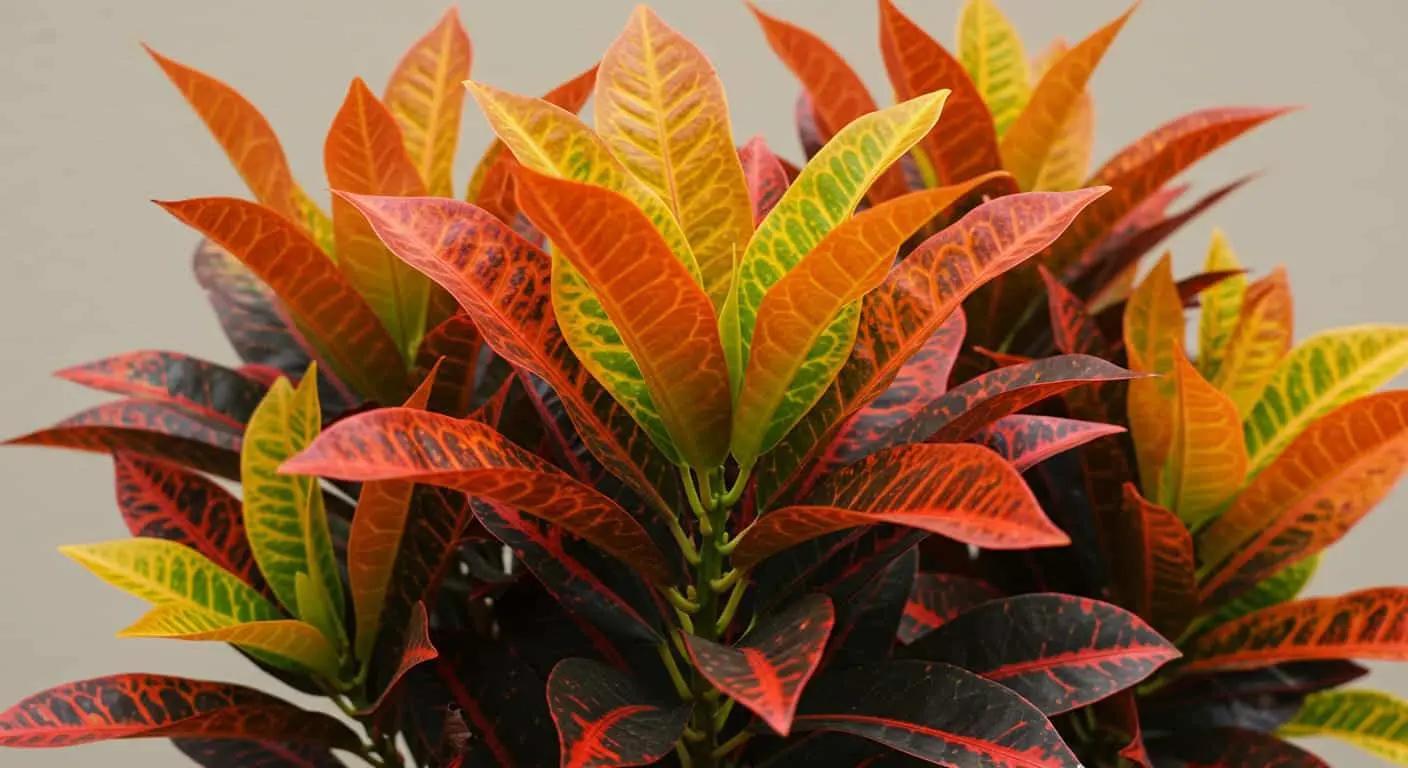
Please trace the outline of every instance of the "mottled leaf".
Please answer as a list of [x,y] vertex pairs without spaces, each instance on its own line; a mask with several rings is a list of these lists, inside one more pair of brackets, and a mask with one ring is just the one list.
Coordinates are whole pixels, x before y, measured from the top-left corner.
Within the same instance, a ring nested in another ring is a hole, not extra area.
[[[1208,381],[1217,381],[1220,376],[1220,367],[1229,350],[1229,346],[1237,329],[1249,283],[1244,275],[1235,275],[1202,293],[1198,342],[1198,367]],[[1204,264],[1204,271],[1239,270],[1242,266],[1222,231],[1215,228]]]
[[458,417],[467,416],[472,409],[483,340],[472,316],[464,312],[458,312],[427,332],[418,350],[417,369],[423,379],[434,366],[439,366],[426,409]]
[[651,701],[632,678],[605,664],[581,659],[567,659],[556,665],[547,681],[548,704],[558,730],[563,768],[612,768],[653,764],[670,752],[682,733],[692,709],[686,704],[665,705]]
[[1247,450],[1236,407],[1232,400],[1205,380],[1180,349],[1175,349],[1174,381],[1176,388],[1171,441],[1161,500],[1167,500],[1166,506],[1193,529],[1198,529],[1238,492],[1246,478],[1248,463]]
[[333,755],[327,748],[295,744],[228,739],[173,738],[173,745],[187,757],[204,768],[345,768],[345,764]]
[[754,137],[739,150],[740,162],[743,169],[752,207],[754,225],[760,223],[775,206],[785,192],[790,183],[787,173],[777,156],[769,149],[763,136],[759,135]]
[[[465,92],[461,82],[469,77],[472,54],[471,44],[455,8],[451,7],[433,28],[405,53],[389,79],[383,97],[384,103],[399,125],[408,155],[429,193],[438,197],[453,196],[452,169],[459,132]],[[367,190],[375,194],[395,194],[388,190]]]
[[1118,580],[1115,586],[1125,605],[1165,636],[1178,638],[1198,610],[1193,541],[1183,522],[1167,509],[1144,499],[1132,483],[1125,483],[1123,489],[1124,504],[1118,525],[1109,547],[1114,571]]
[[823,662],[824,666],[862,664],[890,657],[899,635],[899,628],[914,589],[921,556],[917,546],[904,552],[866,582],[852,595],[836,605],[836,626],[828,642]]
[[1183,310],[1173,283],[1171,258],[1167,253],[1133,291],[1123,315],[1123,338],[1130,369],[1159,377],[1133,381],[1128,388],[1128,420],[1135,448],[1141,485],[1146,496],[1161,501],[1165,467],[1172,448],[1178,392],[1176,359],[1183,356],[1184,322]]
[[[1077,98],[1049,150],[1033,185],[1034,189],[1040,191],[1064,191],[1077,188],[1089,177],[1094,135],[1094,105],[1088,87]],[[1064,39],[1058,39],[1044,51],[1033,64],[1034,75],[1038,80],[1071,49]]]
[[1390,694],[1366,690],[1348,690],[1317,693],[1307,697],[1296,717],[1277,731],[1279,735],[1290,737],[1334,737],[1363,748],[1368,752],[1400,765],[1408,764],[1408,703]]
[[1209,379],[1234,402],[1241,417],[1248,417],[1266,385],[1274,374],[1277,366],[1291,348],[1293,333],[1293,311],[1290,287],[1284,267],[1278,267],[1266,277],[1251,283],[1246,292],[1235,331],[1218,366],[1216,379]]
[[960,575],[939,573],[920,573],[916,578],[896,635],[902,644],[909,645],[976,605],[1000,597],[1001,593],[995,587],[976,579]]
[[189,641],[222,642],[237,646],[263,661],[285,671],[317,675],[326,680],[336,680],[339,675],[338,652],[320,629],[307,622],[290,619],[262,620],[235,624],[227,617],[215,615],[203,608],[198,609],[179,604],[160,605],[117,634],[121,638],[163,638]]
[[997,136],[1003,136],[1025,107],[1031,96],[1031,74],[1022,41],[1017,31],[992,0],[968,0],[962,9],[958,24],[957,35],[959,57],[991,113]]
[[411,608],[409,621],[405,627],[400,629],[405,639],[400,643],[401,655],[387,682],[374,702],[358,714],[371,715],[380,711],[384,703],[398,691],[398,685],[407,674],[417,667],[438,658],[439,652],[432,642],[429,632],[428,619],[424,603],[418,602]]
[[240,431],[264,394],[265,387],[245,375],[220,365],[177,353],[145,350],[111,357],[61,370],[55,373],[56,377],[97,389],[127,396],[170,403],[202,417]]
[[985,445],[1011,463],[1016,471],[1023,472],[1050,457],[1078,447],[1096,439],[1125,431],[1122,426],[1057,417],[1021,414],[1000,418],[970,436],[969,441]]
[[1064,354],[1086,354],[1097,355],[1108,352],[1108,344],[1095,320],[1088,311],[1086,303],[1077,296],[1042,265],[1037,266],[1046,288],[1053,341],[1057,350]]

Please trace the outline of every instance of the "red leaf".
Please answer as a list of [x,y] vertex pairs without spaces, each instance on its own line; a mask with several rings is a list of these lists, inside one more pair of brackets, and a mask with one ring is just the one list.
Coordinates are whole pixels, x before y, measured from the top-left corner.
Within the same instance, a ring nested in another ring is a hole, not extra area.
[[566,659],[555,666],[547,681],[548,704],[558,729],[563,768],[613,768],[651,764],[667,755],[681,736],[692,710],[689,705],[662,706],[651,702],[631,678],[605,664],[581,659]]
[[158,675],[124,674],[72,682],[25,698],[0,715],[0,746],[35,748],[65,747],[114,739],[166,737],[227,738],[331,746],[355,752],[360,750],[361,740],[341,722],[325,714],[306,711],[267,694],[238,685]]
[[1038,415],[1013,415],[1000,418],[970,437],[969,441],[985,445],[1009,461],[1020,473],[1053,456],[1075,448],[1102,437],[1123,432],[1125,428],[1117,425]]
[[1408,588],[1376,588],[1339,596],[1305,599],[1266,608],[1220,626],[1197,638],[1188,653],[1191,662],[1182,669],[1186,672],[1255,668],[1282,662],[1341,658],[1363,660],[1408,660]]
[[947,664],[901,661],[855,667],[817,678],[810,686],[793,724],[796,731],[826,730],[854,735],[937,765],[1006,768],[1078,768],[1080,764],[1050,722],[1039,711],[1008,688]]
[[117,501],[125,523],[133,536],[159,538],[180,542],[201,553],[225,570],[237,576],[272,600],[273,596],[255,562],[246,537],[240,501],[218,484],[200,475],[166,464],[119,452],[114,454]]
[[418,601],[412,608],[409,622],[405,628],[400,659],[390,678],[374,703],[360,711],[358,716],[371,716],[380,711],[383,704],[397,689],[398,684],[406,674],[419,665],[436,659],[440,654],[431,641],[425,604]]
[[828,533],[869,524],[886,523],[917,528],[981,547],[1002,549],[1068,545],[1070,539],[1047,518],[1016,471],[992,451],[976,445],[936,445],[896,446],[827,476],[800,506],[787,507],[764,514],[742,537],[734,554],[734,565],[745,569],[777,552]]
[[920,573],[916,578],[899,626],[897,637],[902,644],[909,645],[971,608],[984,602],[1000,597],[1001,593],[994,587],[978,579],[954,574]]
[[783,737],[787,736],[803,690],[820,663],[835,621],[835,615],[831,601],[824,595],[808,595],[782,611],[764,618],[740,647],[729,647],[687,634],[685,640],[696,668],[710,683],[764,720],[771,728]]
[[1173,746],[1174,751],[1186,761],[1187,768],[1331,768],[1328,764],[1316,756],[1271,734],[1239,729],[1224,728],[1213,730],[1182,734]]
[[1062,354],[1080,354],[1101,355],[1108,352],[1109,347],[1098,326],[1087,310],[1086,303],[1073,293],[1044,266],[1039,265],[1038,269],[1046,288],[1054,344]]
[[638,569],[656,583],[668,583],[671,571],[665,558],[639,523],[610,499],[507,441],[486,425],[406,408],[388,408],[352,416],[328,428],[304,451],[280,467],[283,472],[357,481],[400,479],[449,488],[491,499],[563,527]]
[[457,312],[427,333],[419,346],[417,366],[423,377],[438,362],[440,366],[426,410],[458,417],[467,416],[471,410],[476,380],[476,367],[482,345],[482,339],[472,318],[464,312]]
[[120,400],[89,408],[50,427],[9,440],[6,444],[51,446],[100,453],[126,452],[172,462],[234,480],[239,478],[242,434],[223,425],[204,420],[168,404],[138,400]]
[[[817,118],[813,100],[808,92],[804,89],[798,95],[794,107],[794,118],[799,140],[802,146],[804,158],[808,161],[816,155],[833,134],[823,134]],[[789,180],[795,180],[800,170],[797,166],[790,167],[784,166],[789,175]]]
[[1132,482],[1123,485],[1123,513],[1111,544],[1112,566],[1116,576],[1116,589],[1124,598],[1125,604],[1167,637],[1179,637],[1198,612],[1199,604],[1197,594],[1193,540],[1185,524],[1171,510],[1144,500]]
[[170,403],[190,411],[196,415],[242,431],[250,415],[264,395],[265,387],[241,373],[216,364],[177,353],[154,351],[140,351],[116,356],[61,370],[55,376],[86,386],[118,394]]
[[776,204],[789,185],[790,181],[785,170],[776,155],[769,149],[763,136],[759,135],[754,137],[739,150],[740,160],[743,167],[753,208],[754,224],[759,223]]
[[1108,720],[1121,735],[1130,740],[1117,752],[1120,756],[1133,763],[1139,768],[1154,768],[1144,742],[1141,725],[1139,704],[1134,691],[1126,690],[1098,703],[1095,710],[1097,721]]
[[1057,594],[1032,594],[986,602],[964,613],[910,646],[908,655],[953,664],[1010,687],[1049,716],[1081,708],[1138,684],[1166,663],[1180,656],[1176,647],[1134,615],[1118,607],[1098,601]]

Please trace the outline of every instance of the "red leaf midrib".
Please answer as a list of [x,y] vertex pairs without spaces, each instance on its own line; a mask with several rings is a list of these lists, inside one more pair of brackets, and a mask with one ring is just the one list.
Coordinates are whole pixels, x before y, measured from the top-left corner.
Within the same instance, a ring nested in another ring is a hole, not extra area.
[[1151,645],[1071,652],[1063,653],[1023,662],[1005,665],[989,672],[982,673],[983,677],[995,680],[1030,672],[1062,667],[1076,667],[1093,665],[1108,659],[1125,658],[1132,660],[1172,658],[1178,655],[1176,651]]

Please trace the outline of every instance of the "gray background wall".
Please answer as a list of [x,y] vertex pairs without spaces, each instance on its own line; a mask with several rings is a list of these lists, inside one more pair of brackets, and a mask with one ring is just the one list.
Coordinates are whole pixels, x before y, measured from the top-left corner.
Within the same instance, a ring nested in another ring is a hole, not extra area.
[[[259,105],[275,126],[306,189],[322,189],[321,140],[352,76],[361,75],[378,90],[403,49],[437,20],[449,0],[245,0],[235,3],[183,0],[0,0],[0,350],[0,434],[11,436],[49,423],[102,398],[47,376],[67,365],[138,348],[174,349],[229,363],[235,361],[188,269],[194,236],[147,200],[245,192],[205,129],[138,46],[139,41],[232,83]],[[1329,326],[1373,321],[1408,322],[1403,292],[1408,122],[1408,52],[1398,39],[1408,24],[1408,4],[1397,0],[1350,0],[1334,3],[1263,0],[1145,0],[1095,79],[1099,159],[1161,122],[1192,108],[1222,104],[1306,104],[1310,109],[1272,124],[1200,165],[1188,176],[1204,190],[1253,168],[1270,172],[1173,241],[1182,271],[1199,262],[1213,222],[1224,226],[1243,260],[1260,272],[1285,262],[1296,290],[1299,338]],[[0,453],[3,523],[0,558],[0,706],[53,683],[120,671],[160,671],[280,687],[221,646],[113,639],[143,608],[56,553],[56,545],[122,537],[107,459],[68,452],[9,448]],[[615,36],[634,4],[628,0],[459,0],[475,46],[474,77],[518,92],[539,93],[592,62]],[[657,10],[711,54],[728,89],[738,138],[762,131],[778,149],[797,155],[789,116],[796,83],[771,54],[746,10],[731,0],[657,0]],[[1407,581],[1408,490],[1401,489],[1326,558],[1313,590],[1324,593]],[[764,7],[819,31],[849,57],[883,101],[889,98],[876,45],[876,9],[864,0],[763,0]],[[1057,34],[1076,40],[1122,10],[1123,0],[1005,0],[1033,52]],[[5,766],[184,765],[169,744],[130,742],[66,751],[3,753]],[[951,41],[959,0],[901,0],[902,7],[946,43]],[[461,185],[490,135],[480,115],[465,118],[457,180]],[[1408,670],[1378,667],[1372,684],[1408,696]],[[1382,764],[1338,745],[1313,745],[1341,767]]]

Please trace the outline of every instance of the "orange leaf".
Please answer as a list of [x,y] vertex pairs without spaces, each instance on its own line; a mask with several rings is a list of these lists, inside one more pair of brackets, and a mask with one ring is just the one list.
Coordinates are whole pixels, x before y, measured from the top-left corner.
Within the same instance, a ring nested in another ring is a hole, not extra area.
[[1120,517],[1121,525],[1112,544],[1113,566],[1125,595],[1127,607],[1148,621],[1159,632],[1168,637],[1178,637],[1197,613],[1198,607],[1193,540],[1183,522],[1167,509],[1144,499],[1131,482],[1123,485],[1123,513]]
[[469,77],[472,54],[471,43],[453,6],[432,30],[414,44],[405,54],[390,77],[384,95],[386,107],[399,123],[410,160],[431,195],[445,197],[453,195],[452,169],[461,120],[465,91],[460,83]]
[[1169,507],[1194,530],[1218,511],[1240,488],[1248,472],[1249,460],[1240,418],[1231,400],[1205,380],[1179,348],[1175,358],[1176,403],[1165,489]]
[[1291,349],[1293,338],[1293,308],[1291,290],[1284,267],[1278,267],[1271,274],[1254,282],[1247,288],[1235,330],[1219,366],[1214,382],[1235,404],[1241,419],[1248,417],[1281,360]]
[[1075,111],[1090,78],[1111,44],[1137,6],[1137,2],[1123,14],[1082,41],[1053,63],[1034,89],[1028,103],[1003,136],[1000,148],[1005,167],[1011,172],[1022,190],[1032,190],[1053,148],[1059,140],[1070,116]]
[[[583,276],[644,377],[644,383],[684,461],[701,470],[719,466],[728,452],[731,396],[727,367],[711,301],[645,216],[629,198],[599,187],[555,178],[524,168],[515,175],[520,206]],[[612,361],[594,357],[592,348],[577,348],[573,349],[598,379],[608,378],[598,371],[615,365]],[[557,307],[559,294],[553,293],[558,319],[574,314]]]
[[1173,436],[1172,409],[1177,390],[1174,380],[1176,358],[1181,356],[1185,325],[1183,310],[1172,275],[1171,255],[1166,254],[1136,288],[1129,299],[1123,318],[1125,343],[1130,369],[1137,372],[1155,374],[1161,377],[1131,381],[1128,393],[1128,417],[1135,446],[1142,486],[1146,497],[1161,498],[1162,473],[1169,453]]

